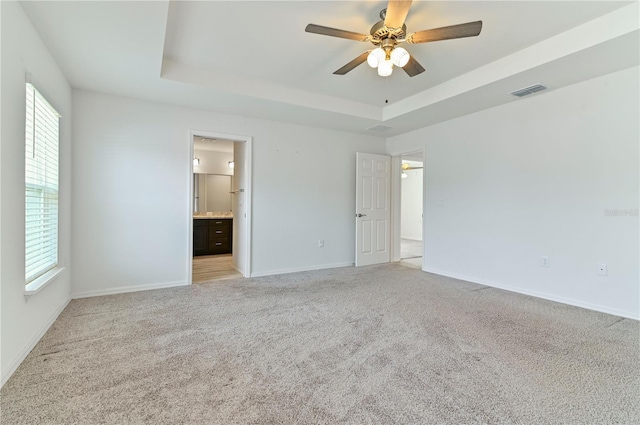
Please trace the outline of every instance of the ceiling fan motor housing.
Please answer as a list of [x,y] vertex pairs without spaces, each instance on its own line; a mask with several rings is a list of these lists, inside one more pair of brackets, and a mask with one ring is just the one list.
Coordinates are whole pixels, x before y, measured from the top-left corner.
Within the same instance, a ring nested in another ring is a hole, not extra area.
[[389,28],[384,25],[384,21],[380,21],[373,25],[370,31],[371,37],[371,42],[375,45],[379,45],[383,40],[387,39],[391,39],[395,40],[404,38],[406,34],[406,25],[401,26],[403,27],[397,29]]

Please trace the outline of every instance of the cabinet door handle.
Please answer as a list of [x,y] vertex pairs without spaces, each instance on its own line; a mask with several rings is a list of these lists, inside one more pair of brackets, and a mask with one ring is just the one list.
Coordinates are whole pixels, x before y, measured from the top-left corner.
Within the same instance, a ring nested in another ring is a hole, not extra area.
[[216,232],[217,234],[221,234],[223,232],[221,230],[217,230]]
[[217,243],[214,245],[219,246],[223,245],[221,244],[223,243]]
[[215,224],[222,224],[222,222],[220,221],[216,221]]

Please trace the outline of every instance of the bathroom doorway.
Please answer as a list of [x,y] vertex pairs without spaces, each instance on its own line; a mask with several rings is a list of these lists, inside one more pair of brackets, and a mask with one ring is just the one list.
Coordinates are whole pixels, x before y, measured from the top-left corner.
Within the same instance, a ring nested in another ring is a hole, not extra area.
[[407,154],[401,156],[400,225],[400,264],[410,267],[422,269],[424,248],[423,243],[423,166],[423,151]]
[[191,283],[205,283],[246,276],[250,274],[248,252],[249,236],[249,194],[250,140],[237,140],[233,137],[201,132],[193,132],[191,136],[192,151],[190,215],[190,271]]

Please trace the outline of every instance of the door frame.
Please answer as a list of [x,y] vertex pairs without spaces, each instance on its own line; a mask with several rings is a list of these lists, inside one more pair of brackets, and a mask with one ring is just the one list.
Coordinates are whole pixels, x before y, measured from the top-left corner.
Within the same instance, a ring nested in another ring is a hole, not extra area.
[[189,156],[188,177],[189,199],[187,212],[188,224],[187,271],[187,284],[192,285],[193,257],[193,194],[194,184],[193,177],[194,137],[201,137],[215,139],[223,139],[246,143],[246,147],[243,162],[246,178],[245,197],[246,219],[246,238],[242,242],[244,246],[244,270],[237,270],[246,278],[251,277],[251,264],[252,221],[252,150],[253,138],[249,136],[228,134],[201,130],[195,130],[191,129],[189,132]]
[[401,259],[401,198],[402,194],[401,185],[401,170],[402,156],[411,154],[422,153],[423,173],[423,190],[422,209],[423,213],[422,222],[422,240],[423,244],[422,261],[422,270],[425,270],[426,222],[426,173],[424,172],[425,156],[426,149],[422,148],[394,154],[391,160],[391,195],[392,199],[391,206],[391,229],[392,235],[390,239],[392,244],[391,253],[392,262],[399,262]]

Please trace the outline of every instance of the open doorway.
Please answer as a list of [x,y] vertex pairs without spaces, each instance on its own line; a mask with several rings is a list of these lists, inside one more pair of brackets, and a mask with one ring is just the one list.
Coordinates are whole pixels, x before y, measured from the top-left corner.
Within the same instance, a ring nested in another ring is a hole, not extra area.
[[192,162],[190,181],[190,253],[189,274],[191,283],[203,283],[251,275],[249,258],[250,246],[250,138],[239,140],[232,136],[201,132],[191,132]]
[[400,206],[400,263],[405,266],[422,269],[424,248],[423,247],[423,151],[401,155]]

